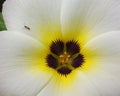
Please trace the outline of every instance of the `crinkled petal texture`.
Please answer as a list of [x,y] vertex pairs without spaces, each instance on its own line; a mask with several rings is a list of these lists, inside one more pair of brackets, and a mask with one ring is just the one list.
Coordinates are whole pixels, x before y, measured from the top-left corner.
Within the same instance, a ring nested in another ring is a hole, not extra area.
[[[42,46],[39,42],[28,36],[19,32],[0,32],[0,96],[36,96],[43,87],[50,81],[51,75],[52,74],[47,74],[41,69],[43,68],[42,61],[44,57],[42,54],[43,50],[41,46]],[[37,71],[36,70],[36,66],[38,67],[39,64],[41,70]]]

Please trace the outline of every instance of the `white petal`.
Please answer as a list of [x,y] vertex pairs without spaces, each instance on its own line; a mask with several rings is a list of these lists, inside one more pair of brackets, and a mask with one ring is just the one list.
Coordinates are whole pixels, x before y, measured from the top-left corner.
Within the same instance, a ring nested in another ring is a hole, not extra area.
[[102,96],[119,96],[120,94],[120,90],[119,92],[120,86],[120,81],[119,83],[120,77],[120,47],[120,31],[115,32],[114,30],[113,32],[105,33],[95,38],[89,42],[88,43],[84,48],[85,48],[84,50],[90,49],[91,50],[94,52],[97,52],[98,54],[95,59],[98,59],[99,62],[96,62],[96,64],[98,68],[97,68],[91,73],[88,72],[86,73],[91,81],[94,82],[95,86],[97,87],[100,92]]
[[120,54],[120,44],[119,46],[120,38],[120,32],[118,31],[119,32],[114,32],[104,33],[104,34],[97,37],[92,40],[85,46],[84,45],[84,50],[91,50],[99,53],[97,57],[94,59],[99,59],[99,62],[95,62],[97,63],[99,68],[94,69],[92,72],[88,71],[89,72],[82,71],[78,72],[78,74],[74,81],[72,82],[71,83],[70,87],[68,87],[64,88],[62,84],[56,85],[58,87],[52,86],[56,83],[54,81],[49,83],[38,95],[39,96],[74,96],[72,95],[79,96],[119,96],[120,94],[120,90],[119,92],[120,86],[120,82],[119,84],[120,77],[119,72],[120,74],[120,58],[119,60]]
[[100,91],[96,89],[96,88],[86,76],[82,71],[78,71],[77,73],[77,77],[75,78],[74,79],[71,83],[69,87],[67,86],[63,87],[64,85],[60,83],[58,84],[60,85],[56,85],[56,87],[54,86],[55,84],[54,80],[49,83],[37,96],[100,96],[99,92]]
[[[120,81],[119,83],[120,79],[120,75],[118,78],[118,75],[116,75],[120,73],[117,73],[118,72],[120,72],[120,68],[119,64],[120,66],[119,62],[118,65],[114,65],[114,63],[112,63],[113,67],[114,68],[108,67],[112,65],[108,62],[107,64],[106,62],[104,63],[103,62],[99,64],[104,64],[104,67],[103,67],[99,70],[95,71],[95,73],[85,75],[89,78],[89,79],[94,85],[94,87],[95,85],[97,89],[101,95],[102,96],[119,96],[120,94],[120,90],[119,92],[120,86]],[[117,74],[115,74],[113,76],[112,72],[113,74],[113,70],[116,70],[116,72]],[[116,69],[114,69],[115,67]]]
[[37,50],[42,48],[42,46],[39,42],[28,36],[19,32],[0,32],[0,96],[34,96],[42,90],[42,89],[49,81],[51,75],[49,74],[47,74],[41,71],[37,74],[35,70],[32,66],[35,66],[35,64],[32,64],[34,60],[35,57],[36,59],[39,54],[40,56],[39,50]]
[[92,50],[92,51],[100,53],[99,55],[101,56],[105,56],[102,58],[108,59],[112,58],[112,60],[119,60],[118,57],[120,54],[120,43],[119,45],[120,39],[120,31],[110,31],[112,32],[105,33],[96,37],[91,40],[84,46],[85,50],[88,49]]
[[[60,32],[60,20],[61,2],[63,1],[59,0],[6,0],[6,1],[3,7],[3,14],[6,25],[8,30],[19,30],[21,32],[25,32],[31,35],[37,35],[37,37],[42,38],[48,38],[47,36],[48,34],[48,36],[52,34],[53,35],[58,32]],[[55,33],[52,33],[53,32]]]
[[[120,28],[120,0],[87,0],[65,0],[63,1],[62,14],[62,27],[63,32],[66,36],[66,39],[70,34],[70,38],[76,38],[80,36],[81,36],[80,39],[85,33],[85,37],[90,38],[99,34],[110,31],[119,30]],[[71,35],[72,34],[74,35]]]

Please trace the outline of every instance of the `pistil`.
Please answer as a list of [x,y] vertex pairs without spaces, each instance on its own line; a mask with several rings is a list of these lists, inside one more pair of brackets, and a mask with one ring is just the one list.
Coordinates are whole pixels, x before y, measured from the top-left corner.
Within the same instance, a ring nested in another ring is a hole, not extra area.
[[69,63],[70,59],[71,56],[66,52],[63,53],[63,54],[59,56],[59,60],[60,64],[65,65],[67,65]]

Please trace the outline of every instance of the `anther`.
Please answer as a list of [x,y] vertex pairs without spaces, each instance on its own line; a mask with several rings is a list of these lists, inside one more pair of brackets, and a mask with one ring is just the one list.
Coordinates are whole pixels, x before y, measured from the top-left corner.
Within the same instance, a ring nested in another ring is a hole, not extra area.
[[69,63],[70,59],[70,55],[66,52],[63,52],[65,53],[59,56],[59,60],[60,64],[65,65]]

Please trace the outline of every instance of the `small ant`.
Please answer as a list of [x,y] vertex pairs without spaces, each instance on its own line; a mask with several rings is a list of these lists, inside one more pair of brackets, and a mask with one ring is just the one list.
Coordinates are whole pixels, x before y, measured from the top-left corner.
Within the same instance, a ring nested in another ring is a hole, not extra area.
[[27,26],[23,26],[27,29],[29,30],[31,29]]

